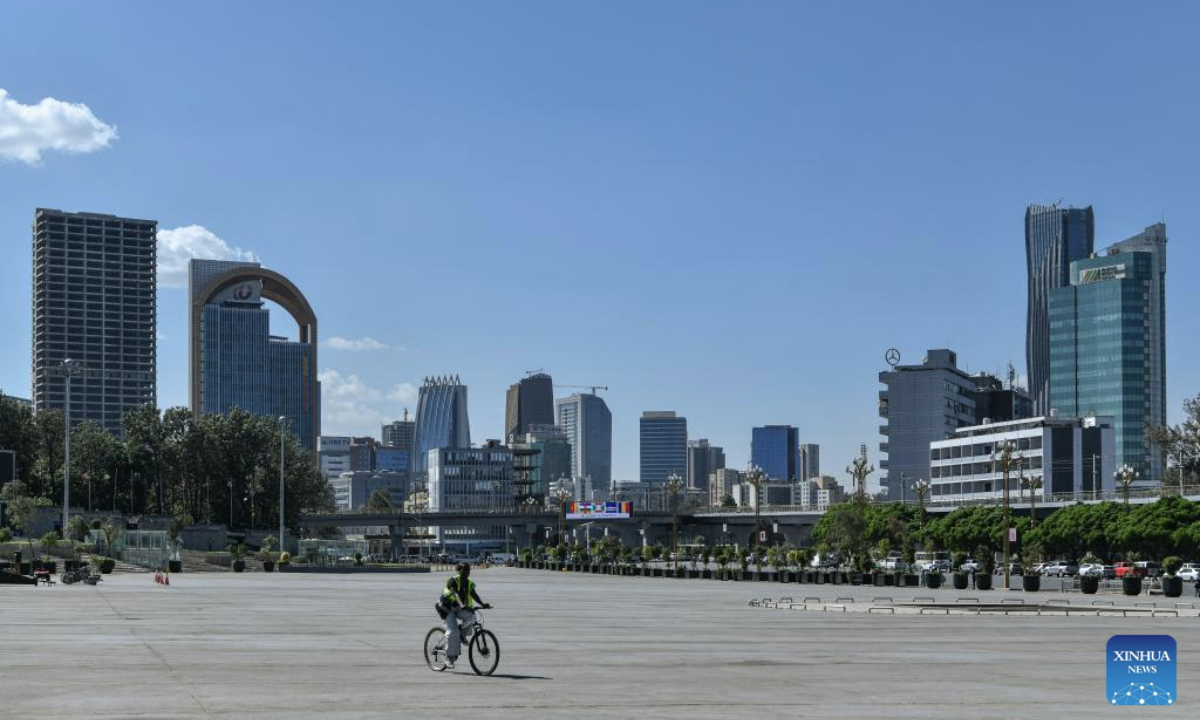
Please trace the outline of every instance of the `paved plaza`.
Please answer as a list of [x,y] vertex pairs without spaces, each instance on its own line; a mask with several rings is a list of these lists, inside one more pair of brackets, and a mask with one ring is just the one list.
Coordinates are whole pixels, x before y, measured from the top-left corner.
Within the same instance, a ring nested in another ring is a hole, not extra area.
[[464,657],[459,670],[435,675],[422,662],[422,640],[436,619],[432,606],[448,573],[402,575],[216,574],[173,576],[171,587],[156,586],[148,575],[110,575],[96,588],[78,585],[43,588],[0,586],[0,718],[400,718],[1060,718],[1125,712],[1105,705],[1105,644],[1112,634],[1168,633],[1179,641],[1179,697],[1186,706],[1200,700],[1200,618],[897,615],[764,609],[748,605],[750,598],[793,596],[853,597],[935,595],[942,601],[985,594],[949,590],[881,593],[871,588],[609,577],[502,568],[476,573],[482,597],[498,607],[485,615],[504,651],[495,677],[475,677]]

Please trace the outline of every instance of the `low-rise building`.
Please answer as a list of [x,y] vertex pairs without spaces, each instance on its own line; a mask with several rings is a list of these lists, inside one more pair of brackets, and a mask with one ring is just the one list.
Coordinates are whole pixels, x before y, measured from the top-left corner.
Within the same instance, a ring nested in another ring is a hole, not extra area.
[[[514,496],[512,451],[496,441],[488,441],[483,448],[436,448],[428,451],[428,507],[431,512],[463,510],[487,510],[512,506]],[[504,526],[484,527],[465,526],[457,527],[430,527],[431,532],[445,549],[470,553],[484,547],[497,547],[507,539],[507,530]]]
[[802,509],[822,511],[827,510],[830,506],[846,501],[846,491],[832,476],[815,476],[797,483],[795,495],[795,504],[799,505]]
[[1114,489],[1115,447],[1114,419],[1110,417],[1060,417],[1050,416],[964,427],[956,430],[951,438],[930,443],[931,484],[930,501],[958,501],[1001,500],[1003,493],[1003,468],[992,458],[1000,442],[1015,442],[1023,460],[1010,471],[1009,487],[1010,497],[1017,498],[1031,492],[1027,478],[1036,478],[1042,484],[1035,494],[1040,498],[1056,495],[1082,499],[1100,495]]

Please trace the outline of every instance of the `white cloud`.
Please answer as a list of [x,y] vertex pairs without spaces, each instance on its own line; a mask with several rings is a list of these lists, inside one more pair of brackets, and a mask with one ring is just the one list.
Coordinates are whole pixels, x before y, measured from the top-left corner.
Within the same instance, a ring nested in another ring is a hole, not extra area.
[[401,383],[395,385],[392,390],[387,394],[387,399],[409,405],[415,404],[418,397],[418,390],[416,386],[411,383]]
[[100,121],[85,104],[64,102],[47,96],[35,105],[25,105],[11,98],[4,89],[0,89],[0,159],[20,161],[30,165],[39,165],[43,152],[50,150],[84,153],[107,147],[118,137],[116,127]]
[[345,374],[327,367],[319,376],[322,393],[322,433],[326,435],[342,435],[379,437],[381,425],[399,418],[401,404],[406,403],[410,405],[416,401],[417,389],[412,383],[398,383],[386,394],[370,386],[355,373]]
[[193,258],[202,259],[237,260],[256,262],[260,259],[253,252],[231,246],[208,229],[198,225],[191,225],[170,229],[160,229],[157,234],[158,246],[158,270],[157,277],[159,286],[183,288],[187,286],[187,271],[188,261]]
[[349,339],[339,336],[333,336],[325,343],[325,347],[336,350],[355,351],[380,350],[388,349],[389,345],[368,336],[360,339]]
[[322,385],[322,401],[333,399],[347,401],[374,401],[380,399],[381,395],[378,391],[368,386],[355,374],[344,376],[334,369],[327,369],[319,374],[319,379]]

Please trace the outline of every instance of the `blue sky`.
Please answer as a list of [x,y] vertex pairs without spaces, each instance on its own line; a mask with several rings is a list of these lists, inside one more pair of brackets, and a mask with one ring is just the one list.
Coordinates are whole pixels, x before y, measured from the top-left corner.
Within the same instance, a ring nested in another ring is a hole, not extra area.
[[[29,396],[29,227],[35,206],[153,217],[171,237],[175,251],[242,249],[297,281],[319,313],[322,336],[387,345],[373,350],[322,349],[327,433],[377,431],[378,420],[395,418],[426,374],[458,373],[468,385],[474,438],[500,436],[505,388],[529,369],[545,368],[561,383],[610,385],[617,478],[637,477],[637,417],[645,409],[674,409],[688,417],[690,434],[725,446],[730,465],[745,465],[753,424],[795,423],[804,442],[821,443],[825,471],[840,471],[865,441],[878,461],[877,374],[891,345],[916,362],[928,347],[952,347],[970,370],[1002,371],[1009,360],[1023,373],[1025,292],[1022,222],[1025,204],[1059,200],[1096,207],[1098,246],[1124,238],[1165,217],[1171,241],[1168,280],[1168,398],[1174,422],[1183,398],[1200,392],[1195,326],[1198,144],[1197,11],[1189,4],[1133,6],[1110,3],[707,3],[690,1],[641,3],[83,3],[5,5],[0,60],[1,101],[37,108],[44,97],[82,105],[117,137],[104,139],[93,123],[31,162],[0,160],[0,228],[8,241],[0,282],[6,352],[0,354],[0,389]],[[185,290],[160,291],[159,404],[186,403]],[[79,115],[46,112],[78,132]],[[42,114],[24,113],[36,140]]]

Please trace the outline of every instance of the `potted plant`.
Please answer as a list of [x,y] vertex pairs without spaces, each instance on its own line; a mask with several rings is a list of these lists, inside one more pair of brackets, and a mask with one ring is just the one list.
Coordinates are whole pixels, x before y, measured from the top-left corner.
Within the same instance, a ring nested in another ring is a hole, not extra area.
[[1125,595],[1130,596],[1135,596],[1140,595],[1142,588],[1142,577],[1131,571],[1126,573],[1122,578],[1122,590]]
[[364,565],[363,556],[361,551],[356,551],[353,556],[356,567],[361,567]]
[[987,547],[981,546],[976,549],[975,556],[980,564],[980,570],[975,573],[975,589],[980,590],[992,590],[993,577],[995,570],[995,557],[993,552]]
[[1162,580],[1162,587],[1164,596],[1176,598],[1181,596],[1183,587],[1183,580],[1177,574],[1183,563],[1182,558],[1178,556],[1169,556],[1163,560],[1162,564],[1165,575]]
[[278,564],[280,571],[290,568],[290,564],[291,556],[289,552],[285,551],[280,554]]
[[967,590],[969,583],[969,578],[968,573],[964,572],[961,569],[953,573],[953,585],[956,590]]
[[906,571],[904,574],[904,585],[908,587],[914,587],[919,585],[919,575],[912,572],[914,566],[916,561],[915,555],[916,551],[914,545],[910,543],[906,543],[902,553],[903,560]]
[[930,589],[937,589],[941,587],[943,580],[943,576],[941,572],[935,570],[931,570],[925,573],[925,579],[926,587]]
[[1037,549],[1031,548],[1027,556],[1022,577],[1022,587],[1025,592],[1036,592],[1040,590],[1040,570],[1036,570],[1042,560],[1041,554]]
[[101,574],[111,574],[115,567],[115,560],[110,557],[93,556],[93,564],[97,567]]
[[1082,593],[1087,594],[1095,594],[1098,592],[1100,580],[1100,576],[1093,574],[1080,575],[1080,588]]
[[235,573],[242,573],[245,569],[245,562],[244,558],[246,553],[243,543],[232,543],[226,548],[233,559],[232,566]]

